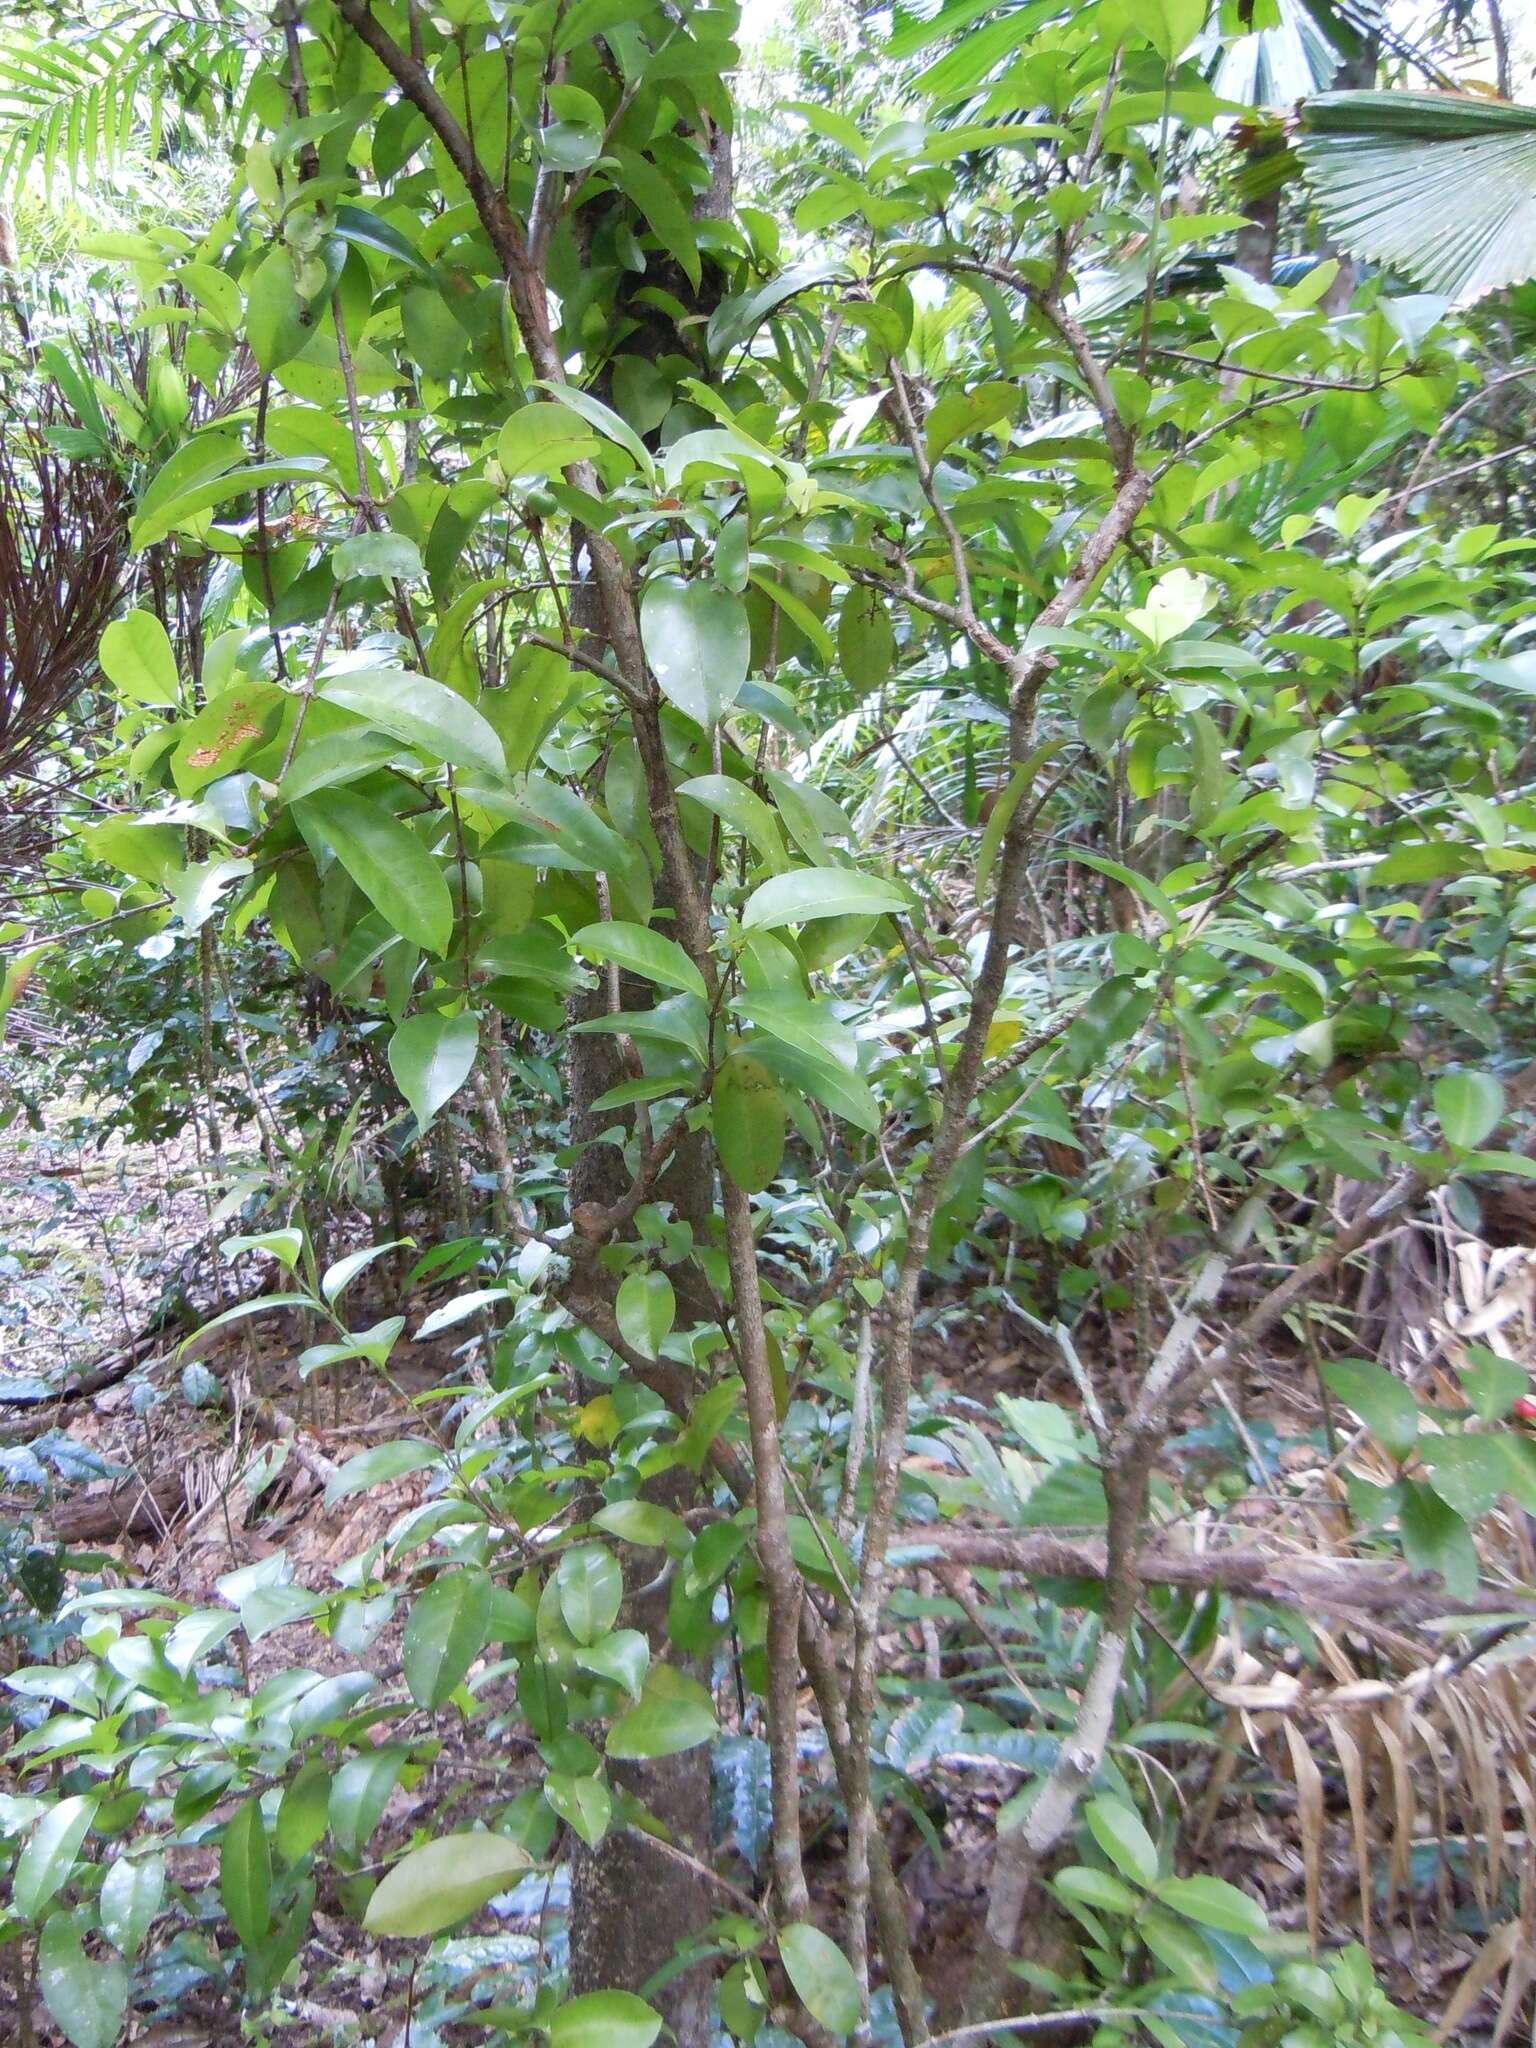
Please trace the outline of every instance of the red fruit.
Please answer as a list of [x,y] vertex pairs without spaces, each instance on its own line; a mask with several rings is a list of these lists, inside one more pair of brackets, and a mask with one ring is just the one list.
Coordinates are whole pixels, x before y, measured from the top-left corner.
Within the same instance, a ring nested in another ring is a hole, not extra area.
[[1516,1419],[1528,1423],[1536,1423],[1536,1396],[1524,1395],[1515,1399],[1511,1412]]

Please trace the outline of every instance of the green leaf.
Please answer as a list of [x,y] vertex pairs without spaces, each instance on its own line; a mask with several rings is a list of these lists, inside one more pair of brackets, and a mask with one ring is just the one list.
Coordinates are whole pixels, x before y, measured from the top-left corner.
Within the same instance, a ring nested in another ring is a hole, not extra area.
[[369,1899],[363,1925],[370,1934],[410,1938],[436,1935],[479,1910],[490,1900],[510,1888],[533,1861],[525,1848],[510,1839],[489,1833],[475,1832],[444,1836],[410,1852],[391,1868]]
[[607,1549],[597,1544],[584,1544],[564,1553],[554,1576],[561,1615],[572,1637],[580,1644],[588,1647],[607,1635],[616,1619],[623,1599],[623,1579],[618,1563]]
[[447,950],[453,927],[453,903],[441,868],[406,825],[379,805],[344,789],[334,787],[295,802],[291,812],[310,849],[318,855],[328,846],[370,902],[396,931],[428,952],[440,955]]
[[649,1645],[644,1635],[635,1630],[619,1630],[588,1646],[578,1647],[575,1660],[581,1668],[620,1687],[636,1700],[640,1698],[650,1659]]
[[36,1920],[73,1871],[78,1851],[97,1811],[97,1799],[87,1796],[72,1796],[61,1800],[41,1816],[15,1867],[10,1902],[23,1919]]
[[220,1855],[220,1891],[227,1916],[246,1949],[258,1949],[267,1937],[270,1922],[272,1869],[270,1852],[259,1800],[254,1796],[243,1802],[226,1825]]
[[328,1806],[332,1775],[331,1765],[317,1755],[304,1765],[285,1788],[278,1809],[275,1826],[275,1836],[280,1855],[289,1863],[296,1863],[323,1838],[328,1826]]
[[738,1187],[748,1194],[764,1190],[779,1172],[785,1147],[788,1114],[777,1083],[766,1065],[747,1053],[735,1052],[724,1061],[716,1077],[711,1096],[712,1128],[721,1165]]
[[1121,1873],[1144,1887],[1154,1885],[1158,1874],[1158,1858],[1155,1845],[1136,1811],[1122,1801],[1103,1797],[1088,1801],[1084,1809],[1084,1820],[1101,1849]]
[[1505,1112],[1504,1090],[1496,1078],[1485,1073],[1463,1070],[1443,1076],[1433,1086],[1434,1109],[1447,1143],[1455,1149],[1465,1150],[1479,1147],[1496,1127]]
[[1382,1367],[1355,1361],[1341,1361],[1323,1365],[1322,1377],[1328,1389],[1353,1410],[1394,1458],[1400,1461],[1411,1451],[1418,1437],[1420,1419],[1417,1401],[1404,1383]]
[[1173,1976],[1209,1995],[1214,1995],[1218,1987],[1217,1967],[1205,1942],[1191,1927],[1154,1908],[1144,1911],[1138,1924],[1140,1933],[1148,1948]]
[[667,1664],[656,1664],[649,1671],[640,1701],[611,1725],[606,1746],[608,1755],[622,1760],[651,1759],[680,1753],[712,1740],[719,1732],[709,1692],[697,1680]]
[[38,1980],[48,2011],[73,2048],[114,2048],[120,2037],[128,2000],[128,1972],[125,1962],[95,1959],[86,1956],[74,1917],[62,1912],[52,1915],[43,1928],[38,1947]]
[[556,2008],[548,2023],[551,2048],[651,2048],[662,2028],[662,2018],[640,1997],[622,1990],[605,1990],[582,1995]]
[[321,456],[302,456],[253,464],[242,464],[204,481],[150,511],[145,501],[130,528],[130,550],[136,554],[166,538],[172,532],[198,521],[228,500],[252,495],[259,489],[271,489],[279,484],[319,483],[329,474],[329,463]]
[[808,1054],[803,1048],[759,1032],[751,1042],[754,1051],[782,1082],[814,1098],[837,1116],[872,1136],[880,1130],[881,1108],[867,1083],[830,1058],[818,1059]]
[[1155,1896],[1164,1904],[1186,1917],[1222,1932],[1260,1939],[1268,1933],[1268,1917],[1262,1905],[1233,1885],[1214,1876],[1199,1875],[1188,1878],[1173,1877],[1161,1880],[1154,1888]]
[[502,425],[497,444],[497,460],[509,478],[530,477],[546,480],[557,475],[570,463],[591,457],[600,445],[590,428],[563,406],[542,400],[514,412]]
[[1075,1865],[1063,1869],[1056,1874],[1052,1882],[1057,1891],[1067,1898],[1087,1905],[1097,1910],[1129,1915],[1138,1911],[1141,1902],[1138,1896],[1111,1873],[1088,1866]]
[[663,694],[686,715],[705,727],[712,727],[736,699],[747,677],[751,655],[751,632],[744,599],[715,583],[667,576],[649,582],[641,603],[641,630],[645,654]]
[[165,628],[154,614],[144,610],[133,610],[108,625],[102,635],[99,648],[100,666],[121,695],[133,702],[157,706],[175,706],[179,696],[179,678],[173,649]]
[[500,780],[506,773],[504,749],[493,727],[476,708],[444,684],[413,672],[380,668],[350,671],[324,679],[318,695],[365,720],[369,725],[416,748],[435,759]]
[[177,728],[177,743],[171,755],[174,782],[180,795],[194,795],[212,781],[235,771],[275,735],[289,701],[285,693],[271,684],[258,681],[234,686],[209,700],[188,723]]
[[414,581],[422,578],[425,572],[419,547],[409,536],[385,529],[358,533],[339,543],[331,552],[332,571],[338,584],[355,577],[375,576],[386,580]]
[[594,1525],[624,1541],[640,1546],[665,1548],[674,1555],[680,1555],[687,1550],[692,1540],[686,1525],[676,1513],[656,1503],[634,1499],[608,1504],[593,1517]]
[[475,1012],[466,1010],[450,1017],[435,1011],[418,1012],[404,1020],[391,1037],[388,1053],[390,1068],[415,1117],[419,1132],[425,1131],[439,1111],[468,1080],[479,1049],[479,1020]]
[[745,930],[771,929],[826,918],[854,915],[910,914],[913,904],[910,892],[902,885],[852,869],[813,867],[771,877],[756,887],[741,916]]
[[1469,1523],[1490,1512],[1510,1486],[1510,1472],[1504,1436],[1458,1434],[1423,1437],[1419,1446],[1431,1473],[1431,1482],[1436,1495]]
[[165,1885],[165,1858],[158,1851],[140,1855],[118,1854],[103,1880],[99,1901],[99,1915],[103,1935],[125,1956],[130,1958],[139,1951],[160,1907]]
[[647,1358],[657,1358],[662,1343],[673,1328],[676,1311],[676,1297],[672,1284],[665,1274],[658,1271],[639,1270],[627,1274],[618,1291],[615,1312],[620,1332],[628,1344]]
[[346,1255],[329,1265],[322,1276],[320,1286],[321,1296],[332,1306],[356,1277],[378,1259],[396,1249],[414,1248],[415,1239],[404,1238],[371,1245]]
[[489,1574],[479,1567],[455,1567],[436,1578],[414,1601],[403,1638],[403,1666],[407,1687],[418,1705],[428,1709],[440,1706],[454,1693],[487,1640],[492,1608],[492,1584]]
[[612,1811],[612,1798],[607,1786],[600,1780],[590,1776],[574,1776],[552,1772],[545,1777],[544,1796],[550,1807],[589,1846],[595,1847],[607,1831]]
[[327,1506],[333,1506],[341,1499],[380,1483],[441,1464],[445,1456],[442,1444],[403,1438],[385,1442],[346,1461],[327,1485],[325,1500]]
[[745,836],[759,855],[775,867],[782,867],[786,860],[784,841],[772,808],[745,783],[724,775],[706,775],[693,778],[679,786],[678,794],[702,805],[732,830]]
[[948,448],[957,440],[998,425],[1018,411],[1019,395],[1016,386],[1005,382],[990,382],[968,391],[951,390],[943,394],[933,406],[926,423],[926,444],[929,463],[936,464]]
[[857,585],[849,590],[840,609],[837,639],[838,660],[849,683],[861,695],[879,687],[889,677],[895,653],[895,634],[883,597],[877,590]]
[[839,1947],[815,1925],[802,1922],[781,1929],[778,1938],[779,1955],[795,1992],[810,2014],[835,2034],[851,2034],[861,2021],[861,2002],[857,1975]]
[[358,1856],[369,1839],[408,1760],[410,1751],[400,1745],[394,1745],[354,1755],[333,1774],[329,1803],[329,1822],[337,1847],[347,1856]]
[[609,144],[608,155],[617,166],[619,182],[646,219],[664,248],[674,257],[696,291],[700,285],[702,272],[696,233],[688,206],[670,181],[651,162],[633,149]]
[[627,420],[588,391],[561,381],[540,379],[537,387],[548,394],[554,401],[577,415],[587,426],[624,449],[636,462],[643,475],[649,478],[654,472],[653,460],[643,441]]
[[1458,1367],[1467,1395],[1480,1419],[1486,1422],[1501,1421],[1508,1413],[1514,1401],[1528,1391],[1529,1376],[1525,1367],[1481,1345],[1469,1343],[1466,1348],[1469,1363]]
[[620,921],[587,924],[572,935],[571,946],[596,962],[612,962],[662,987],[685,991],[705,999],[707,993],[702,974],[677,942],[643,925]]
[[1406,1479],[1398,1484],[1399,1525],[1405,1558],[1414,1570],[1439,1572],[1451,1596],[1460,1599],[1470,1597],[1478,1583],[1479,1563],[1476,1548],[1466,1521],[1427,1484]]

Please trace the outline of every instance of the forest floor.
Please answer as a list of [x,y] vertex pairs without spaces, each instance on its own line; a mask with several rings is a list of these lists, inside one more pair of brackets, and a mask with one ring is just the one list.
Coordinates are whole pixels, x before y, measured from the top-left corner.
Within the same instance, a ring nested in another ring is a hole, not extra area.
[[[17,1405],[39,1379],[58,1384],[134,1340],[187,1247],[208,1231],[195,1161],[174,1148],[117,1146],[102,1155],[11,1128],[1,1136],[0,1317],[11,1442],[45,1419],[83,1452],[84,1485],[32,1484],[17,1461],[0,1466],[0,1519],[27,1518],[93,1554],[92,1572],[200,1607],[218,1603],[221,1578],[283,1548],[298,1583],[318,1591],[422,1496],[427,1480],[412,1474],[328,1508],[317,1472],[393,1435],[426,1433],[442,1407],[410,1398],[452,1376],[451,1338],[415,1348],[394,1386],[358,1372],[342,1385],[301,1383],[294,1362],[303,1337],[280,1316],[252,1319],[188,1347],[217,1385],[205,1406],[182,1393],[181,1329],[137,1354],[133,1375],[70,1404]],[[1457,1671],[1433,1673],[1434,1646],[1387,1625],[1308,1632],[1323,1677],[1304,1677],[1297,1622],[1260,1616],[1222,1630],[1168,1699],[1146,1702],[1144,1720],[1200,1724],[1200,1740],[1130,1750],[1156,1797],[1179,1806],[1202,1866],[1262,1897],[1275,1925],[1303,1937],[1310,1921],[1328,1945],[1364,1935],[1399,2002],[1438,2022],[1497,1927],[1527,1899],[1536,1797],[1525,1763],[1536,1724],[1536,1669],[1498,1649]],[[1021,1769],[979,1760],[960,1745],[925,1768],[922,1799],[943,1854],[899,1813],[891,1827],[922,1964],[941,1997],[959,1992],[984,1904],[996,1808],[1024,1782]],[[1339,1464],[1317,1450],[1319,1406],[1291,1360],[1230,1390],[1184,1447],[1193,1479],[1215,1431],[1235,1430],[1250,1452],[1253,1492],[1221,1512],[1259,1532],[1317,1532],[1339,1518]],[[305,2048],[399,2048],[401,1959],[360,1935],[340,1895],[320,1901],[315,1939],[273,2042]],[[444,1948],[418,1982],[419,2014],[446,2013],[484,1971],[529,1983],[559,1960],[559,1899],[539,1881]],[[996,1314],[980,1320],[949,1302],[925,1349],[933,1400],[961,1407],[1001,1391],[1071,1401],[1070,1383],[1043,1368],[1035,1342]],[[477,1728],[451,1728],[437,1764],[411,1791],[396,1791],[375,1844],[387,1856],[452,1795],[485,1814],[511,1798],[537,1766],[525,1743],[487,1759]],[[243,2037],[208,1983],[190,1989],[168,1973],[164,2024],[179,2009],[181,2031],[140,2035],[145,2048],[225,2048]],[[254,1685],[297,1662],[326,1673],[359,1661],[304,1623],[252,1643],[241,1679]],[[896,1689],[961,1678],[919,1619],[891,1630],[885,1672]],[[1532,1343],[1529,1271],[1484,1247],[1483,1275],[1514,1272],[1525,1294],[1503,1322]],[[383,1685],[400,1679],[399,1617],[371,1642],[362,1660]],[[1497,1992],[1455,2018],[1452,2039],[1491,2039]],[[475,2039],[447,2021],[439,2034],[414,2030],[411,2048]],[[178,1874],[190,1886],[212,1878],[210,1860],[192,1849]],[[133,1390],[148,1383],[161,1393],[147,1412]],[[1525,1528],[1509,1536],[1528,1565]]]

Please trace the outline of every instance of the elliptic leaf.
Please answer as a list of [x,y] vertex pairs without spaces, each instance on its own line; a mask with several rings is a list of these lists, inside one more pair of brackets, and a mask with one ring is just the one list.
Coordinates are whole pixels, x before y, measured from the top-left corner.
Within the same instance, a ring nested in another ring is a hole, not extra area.
[[253,1796],[240,1806],[225,1827],[220,1858],[220,1890],[226,1913],[244,1947],[258,1949],[266,1939],[270,1923],[272,1864],[259,1800]]
[[468,1080],[478,1051],[479,1027],[477,1014],[467,1010],[450,1017],[434,1011],[421,1011],[403,1020],[391,1038],[388,1055],[391,1070],[416,1119],[419,1133],[427,1128],[436,1114]]
[[343,788],[331,788],[293,803],[292,815],[313,852],[329,845],[368,900],[401,935],[434,954],[445,953],[452,933],[454,909],[443,871],[406,825],[379,805]]
[[35,1919],[67,1879],[74,1866],[78,1851],[95,1815],[98,1801],[88,1796],[73,1796],[60,1801],[41,1816],[15,1868],[10,1902],[23,1918]]
[[159,706],[172,706],[177,702],[179,687],[177,667],[169,636],[157,616],[139,608],[108,624],[98,647],[100,666],[122,696],[134,702]]
[[371,669],[344,673],[324,680],[319,695],[366,720],[369,724],[443,762],[501,779],[506,774],[503,745],[487,719],[458,693],[430,677],[403,670]]
[[403,1670],[412,1698],[423,1708],[438,1708],[454,1693],[487,1639],[492,1607],[492,1583],[488,1573],[479,1568],[458,1568],[442,1573],[416,1599],[406,1626],[403,1645]]
[[703,998],[708,994],[701,973],[677,942],[641,924],[613,921],[586,925],[573,934],[571,945],[588,958],[600,962],[611,962],[662,987],[685,991]]
[[779,1931],[779,1952],[787,1975],[802,2003],[811,2014],[834,2033],[848,2035],[859,2025],[861,2007],[858,1981],[850,1963],[832,1940],[810,1923],[797,1923]]
[[105,1961],[87,1957],[73,1916],[60,1912],[51,1916],[42,1930],[38,1953],[38,1979],[48,2011],[73,2048],[116,2048],[128,2002],[128,1970],[123,1961]]
[[1088,1802],[1084,1809],[1084,1820],[1100,1847],[1118,1870],[1138,1884],[1150,1887],[1158,1876],[1158,1858],[1156,1848],[1145,1826],[1133,1808],[1119,1800],[1103,1797]]
[[1462,1070],[1442,1076],[1433,1087],[1434,1108],[1447,1143],[1460,1151],[1479,1147],[1498,1124],[1504,1112],[1505,1100],[1502,1086],[1492,1075],[1475,1071]]
[[673,1327],[676,1310],[675,1291],[664,1273],[653,1271],[637,1271],[628,1274],[618,1290],[615,1312],[620,1331],[627,1343],[647,1358],[657,1358],[662,1343]]
[[769,1069],[751,1055],[737,1052],[729,1056],[718,1072],[711,1097],[713,1131],[721,1165],[738,1187],[748,1194],[764,1190],[779,1172],[785,1147],[787,1112],[777,1082]]
[[910,892],[896,883],[852,869],[813,867],[772,877],[760,884],[746,903],[742,918],[744,929],[769,929],[821,919],[852,915],[908,914],[913,907]]
[[740,596],[708,581],[663,577],[649,583],[641,604],[641,629],[646,657],[666,698],[702,726],[712,726],[736,699],[745,682],[750,664],[751,634],[746,605]]
[[394,1865],[375,1890],[364,1913],[365,1930],[377,1935],[416,1937],[435,1935],[475,1912],[500,1893],[510,1888],[532,1861],[522,1845],[498,1835],[477,1832],[445,1836],[410,1852]]
[[550,2048],[651,2048],[662,2028],[662,2018],[637,1995],[621,1990],[605,1990],[582,1995],[557,2008],[549,2022]]

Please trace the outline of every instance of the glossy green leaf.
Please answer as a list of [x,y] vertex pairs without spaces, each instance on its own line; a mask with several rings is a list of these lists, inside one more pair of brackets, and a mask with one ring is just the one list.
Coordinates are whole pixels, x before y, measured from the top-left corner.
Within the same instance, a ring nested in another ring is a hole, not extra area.
[[772,929],[828,918],[858,915],[911,914],[912,896],[902,885],[852,869],[815,867],[795,870],[763,881],[750,897],[742,914],[743,928],[750,930]]
[[220,1892],[225,1911],[241,1942],[248,1948],[258,1948],[265,1940],[270,1922],[272,1871],[270,1851],[259,1801],[254,1795],[241,1804],[226,1824],[220,1851]]
[[455,1567],[442,1573],[415,1599],[405,1630],[402,1661],[407,1687],[417,1704],[427,1709],[441,1706],[456,1690],[486,1642],[491,1618],[492,1584],[489,1574],[479,1567]]
[[417,1121],[418,1131],[425,1131],[436,1115],[461,1089],[472,1072],[479,1045],[479,1021],[475,1012],[466,1010],[450,1017],[436,1011],[421,1011],[402,1021],[390,1040],[388,1057],[391,1070]]
[[422,751],[434,759],[496,779],[506,773],[503,747],[493,727],[472,704],[435,679],[404,670],[362,669],[331,676],[319,685],[322,698],[356,714],[370,725]]
[[49,2013],[73,2048],[116,2048],[126,2014],[128,1994],[128,1971],[125,1962],[87,1957],[77,1923],[71,1915],[61,1912],[53,1914],[43,1927],[38,1947],[36,1977]]
[[1158,1873],[1158,1853],[1139,1815],[1124,1802],[1107,1796],[1088,1801],[1083,1810],[1083,1817],[1092,1835],[1108,1858],[1123,1875],[1144,1886],[1155,1884]]
[[860,1988],[852,1967],[836,1943],[814,1925],[802,1922],[780,1929],[778,1940],[779,1954],[795,1992],[808,2011],[834,2034],[848,2035],[858,2026],[861,2014]]
[[637,1995],[622,1990],[605,1990],[581,1995],[559,2006],[549,2020],[550,2048],[650,2048],[662,2030],[662,2018]]
[[648,1673],[640,1701],[615,1721],[609,1731],[606,1746],[608,1755],[622,1759],[651,1759],[680,1753],[712,1740],[719,1733],[710,1694],[696,1679],[668,1664],[655,1664]]
[[751,636],[744,599],[715,583],[667,576],[655,579],[646,587],[641,606],[641,627],[645,653],[662,693],[686,715],[705,727],[713,725],[735,702],[746,679],[750,662]]
[[98,1904],[102,1933],[125,1956],[131,1958],[139,1951],[159,1910],[165,1892],[165,1858],[154,1850],[148,1854],[116,1856],[103,1880]]
[[1443,1076],[1435,1082],[1433,1090],[1434,1109],[1447,1143],[1459,1150],[1473,1149],[1481,1145],[1497,1126],[1504,1114],[1505,1100],[1501,1084],[1491,1074],[1461,1070]]
[[655,1358],[675,1323],[676,1299],[672,1284],[663,1272],[639,1270],[627,1274],[618,1291],[614,1312],[621,1334],[630,1346],[647,1358]]
[[1154,1893],[1161,1902],[1187,1918],[1222,1932],[1260,1940],[1268,1933],[1268,1916],[1260,1903],[1230,1883],[1212,1875],[1200,1874],[1190,1877],[1173,1877],[1159,1880]]
[[1322,1377],[1330,1392],[1353,1410],[1394,1458],[1404,1459],[1412,1449],[1419,1433],[1420,1420],[1417,1402],[1407,1385],[1381,1366],[1359,1361],[1336,1361],[1322,1366]]
[[443,871],[407,826],[379,805],[343,788],[331,788],[300,800],[291,807],[296,823],[317,857],[329,846],[370,902],[396,931],[427,951],[440,955],[447,950],[453,927],[452,901]]
[[173,707],[178,701],[180,685],[176,661],[168,634],[158,617],[146,610],[136,609],[111,622],[103,632],[99,648],[100,666],[121,696],[135,703]]
[[275,1839],[280,1854],[287,1863],[296,1863],[320,1842],[328,1827],[328,1805],[332,1775],[330,1765],[317,1755],[304,1764],[282,1792],[275,1823]]
[[550,1772],[544,1781],[544,1797],[552,1809],[590,1847],[595,1847],[606,1833],[612,1813],[612,1798],[607,1786],[600,1779]]
[[511,414],[501,428],[496,453],[501,467],[509,477],[545,479],[556,476],[571,462],[588,458],[599,448],[597,438],[586,424],[561,405],[541,400]]
[[35,1921],[70,1876],[82,1842],[94,1819],[98,1803],[95,1798],[77,1795],[64,1798],[41,1815],[16,1865],[11,1887],[11,1902],[16,1912],[26,1919]]
[[610,1552],[599,1544],[582,1544],[564,1554],[554,1575],[561,1615],[572,1637],[581,1645],[592,1645],[607,1635],[617,1617],[623,1599],[623,1578],[618,1564]]
[[587,924],[572,935],[571,946],[592,961],[614,963],[627,972],[643,977],[661,987],[685,991],[704,998],[707,992],[701,972],[676,941],[645,926],[622,921]]
[[722,1063],[711,1094],[712,1127],[721,1165],[738,1187],[748,1194],[764,1190],[778,1174],[784,1155],[788,1116],[778,1084],[767,1066],[747,1053],[735,1052]]
[[481,1909],[488,1901],[512,1887],[532,1862],[527,1850],[513,1840],[489,1833],[471,1832],[444,1836],[411,1851],[392,1867],[371,1895],[364,1917],[365,1930],[378,1936],[423,1937],[438,1934]]
[[837,638],[838,658],[848,682],[860,695],[877,688],[889,677],[895,653],[895,633],[883,598],[878,591],[856,585],[846,594],[840,611]]

